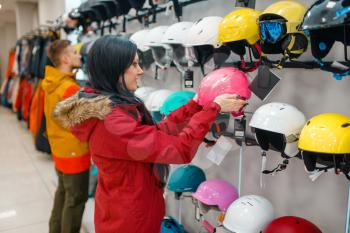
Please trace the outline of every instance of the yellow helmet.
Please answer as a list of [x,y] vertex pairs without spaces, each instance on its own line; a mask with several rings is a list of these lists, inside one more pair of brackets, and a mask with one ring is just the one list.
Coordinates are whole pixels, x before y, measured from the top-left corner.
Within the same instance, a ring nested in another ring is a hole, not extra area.
[[236,9],[224,17],[219,26],[218,39],[218,43],[222,43],[243,40],[245,40],[251,45],[255,44],[259,39],[259,31],[257,21],[261,12],[250,8],[236,8]]
[[298,146],[301,150],[306,151],[327,154],[350,154],[350,117],[345,116],[340,114],[332,113],[325,113],[316,116],[310,119],[304,127],[301,132]]
[[77,53],[80,53],[80,51],[82,47],[83,43],[79,43],[72,46],[76,49]]
[[299,28],[307,9],[304,5],[294,1],[281,1],[268,6],[259,17],[258,24],[259,24],[260,40],[261,48],[264,54],[283,54],[281,61],[269,62],[276,67],[281,68],[286,60],[297,58],[307,50],[308,44],[308,39]]
[[292,33],[299,32],[303,32],[299,30],[299,26],[301,23],[305,14],[307,9],[306,6],[298,2],[294,1],[281,1],[271,5],[264,10],[259,18],[259,22],[267,20],[281,19],[285,20],[286,29],[286,33]]

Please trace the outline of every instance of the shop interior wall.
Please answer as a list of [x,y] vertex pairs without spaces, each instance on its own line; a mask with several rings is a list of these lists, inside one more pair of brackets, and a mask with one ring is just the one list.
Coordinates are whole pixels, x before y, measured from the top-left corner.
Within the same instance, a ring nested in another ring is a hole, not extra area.
[[65,1],[63,0],[38,0],[39,22],[40,25],[47,25],[48,23],[48,21],[53,21],[55,20],[65,12]]
[[[266,175],[264,179],[265,186],[260,189],[259,182],[261,163],[260,149],[256,146],[245,148],[243,163],[242,195],[254,194],[263,196],[270,200],[275,208],[276,216],[293,215],[307,218],[319,226],[324,233],[338,232],[344,232],[345,218],[347,203],[348,182],[344,176],[330,173],[324,174],[314,182],[310,181],[304,169],[303,161],[296,159],[292,159],[286,171],[279,173],[274,176]],[[342,81],[335,81],[330,74],[318,70],[292,69],[274,70],[281,79],[277,87],[264,103],[253,94],[247,111],[252,112],[261,105],[270,102],[282,102],[292,104],[298,108],[309,118],[320,113],[333,112],[344,114],[350,116],[349,96],[350,80],[347,78]],[[192,163],[199,166],[205,171],[207,178],[220,178],[225,179],[237,186],[238,182],[239,146],[232,141],[233,147],[220,166],[215,165],[206,158],[209,149],[201,147]],[[235,1],[229,0],[209,0],[185,8],[183,14],[183,21],[193,21],[206,16],[223,16],[233,10]],[[153,69],[147,70],[142,81],[142,85],[149,85],[159,88],[166,88],[174,90],[181,90],[180,75],[175,68],[171,68],[165,72],[160,71],[160,75],[163,80],[154,80]],[[201,225],[194,220],[194,207],[190,198],[185,198],[183,202],[182,223],[189,232],[201,232]],[[172,192],[168,192],[166,196],[167,208],[167,214],[177,218],[177,203]],[[280,154],[268,151],[268,167],[273,168],[280,160]],[[171,16],[162,15],[158,17],[158,23],[152,27],[160,25],[170,25],[177,21]],[[256,1],[256,9],[263,10],[276,0]],[[337,46],[326,59],[329,60],[340,59],[341,49]],[[133,32],[143,28],[136,22],[132,22],[127,25],[128,32]],[[216,221],[218,212],[211,211],[205,216],[213,225]],[[195,90],[202,76],[198,68],[195,72]],[[300,58],[304,60],[311,60],[310,50]],[[315,1],[305,0],[301,2],[308,6]],[[252,73],[249,78],[255,77],[256,73]],[[218,229],[218,232],[227,232],[223,229]],[[248,113],[248,123],[250,118]]]
[[[7,67],[8,59],[8,55],[11,48],[15,46],[16,36],[16,24],[14,23],[4,23],[0,28],[1,33],[0,40],[0,63],[1,77],[3,80]],[[2,81],[1,79],[0,84]]]

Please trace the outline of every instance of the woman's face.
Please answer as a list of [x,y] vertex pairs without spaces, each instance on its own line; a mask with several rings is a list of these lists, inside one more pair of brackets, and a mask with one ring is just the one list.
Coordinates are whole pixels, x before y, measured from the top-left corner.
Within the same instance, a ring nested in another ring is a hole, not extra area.
[[127,90],[133,92],[137,89],[137,81],[144,72],[143,71],[139,65],[139,59],[137,53],[132,63],[127,69],[124,74],[124,77]]

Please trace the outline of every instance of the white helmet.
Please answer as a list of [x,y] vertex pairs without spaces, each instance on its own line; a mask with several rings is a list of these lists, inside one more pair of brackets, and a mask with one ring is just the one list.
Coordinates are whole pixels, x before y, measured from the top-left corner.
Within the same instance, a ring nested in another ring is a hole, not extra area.
[[[262,150],[261,154],[262,156],[262,162],[260,180],[260,186],[263,187],[263,178],[262,174],[267,174],[279,172],[285,170],[289,162],[288,159],[299,154],[298,145],[298,140],[302,129],[306,122],[306,119],[303,113],[293,106],[285,103],[268,103],[258,108],[255,112],[249,124],[255,132],[255,138]],[[276,150],[280,152],[284,162],[278,164],[274,169],[270,170],[266,169],[267,160],[266,151],[268,151],[271,146]]]
[[268,200],[263,197],[255,195],[248,195],[240,198],[233,202],[229,207],[225,215],[223,223],[224,227],[229,230],[236,233],[257,233],[262,232],[269,223],[273,220],[275,215],[273,206]]
[[198,63],[200,64],[203,75],[205,76],[204,65],[213,58],[214,66],[216,67],[210,67],[215,69],[219,68],[226,60],[230,56],[230,51],[228,47],[219,45],[217,39],[218,35],[218,31],[219,25],[223,18],[216,16],[211,16],[202,18],[195,22],[189,30],[188,35],[184,44],[186,48],[186,58],[189,62],[190,66],[193,64]]
[[152,47],[157,46],[164,46],[163,42],[162,44],[162,39],[166,31],[169,26],[158,26],[150,30],[145,41],[145,45],[148,46]]
[[154,91],[150,94],[145,103],[146,108],[150,111],[153,112],[161,111],[160,110],[160,108],[165,100],[169,95],[173,93],[173,91],[166,89],[162,89]]
[[193,22],[179,22],[170,26],[166,31],[162,39],[162,43],[169,44],[172,49],[173,59],[174,62],[179,71],[183,72],[185,71],[183,67],[183,66],[187,67],[188,65],[188,60],[186,59],[185,52],[185,48],[183,45],[186,41],[186,35],[188,34],[189,30],[193,24]]
[[140,87],[136,90],[134,94],[144,102],[146,102],[146,101],[151,93],[155,91],[156,89],[152,87],[148,86],[143,86],[145,87]]
[[[253,128],[271,132],[284,135],[284,152],[287,156],[292,157],[297,155],[299,151],[298,148],[298,140],[302,129],[306,122],[306,119],[304,114],[294,106],[284,103],[268,103],[258,108],[253,115],[251,120],[249,126]],[[264,150],[268,150],[268,145],[262,145],[265,140],[260,137],[262,136],[256,133],[256,137],[259,144]]]
[[172,56],[172,51],[171,47],[167,44],[162,43],[162,39],[168,27],[169,26],[159,26],[150,30],[146,40],[145,45],[150,47],[152,51],[152,54],[156,64],[157,65],[162,69],[170,67],[172,60],[173,54]]
[[130,40],[136,44],[137,48],[137,52],[139,57],[140,65],[143,68],[149,68],[149,67],[154,61],[151,49],[150,48],[150,47],[145,44],[147,40],[148,35],[150,30],[144,29],[145,30],[138,31],[131,35]]
[[188,35],[186,39],[185,46],[190,47],[194,46],[207,45],[211,45],[216,48],[220,46],[217,42],[218,33],[219,25],[223,18],[222,17],[214,16],[209,16],[211,17],[206,17],[202,18],[195,22],[191,28],[190,29]]
[[186,35],[188,35],[188,32],[194,23],[192,22],[180,22],[173,24],[167,28],[167,29],[162,39],[162,43],[169,44],[184,44],[186,41]]
[[148,35],[150,30],[144,29],[145,30],[138,31],[132,34],[130,38],[130,40],[134,42],[137,46],[137,47],[141,52],[145,52],[150,49],[150,47],[145,45],[146,39]]

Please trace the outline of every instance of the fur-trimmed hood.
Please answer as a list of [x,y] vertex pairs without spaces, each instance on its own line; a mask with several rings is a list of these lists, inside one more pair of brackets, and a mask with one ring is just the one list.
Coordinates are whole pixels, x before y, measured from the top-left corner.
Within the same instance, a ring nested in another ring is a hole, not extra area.
[[90,98],[79,97],[79,92],[74,95],[70,97],[65,100],[58,103],[53,113],[54,118],[58,120],[65,128],[71,128],[84,122],[92,118],[96,118],[102,121],[112,110],[113,106],[113,102],[106,96],[101,95],[96,97]]

